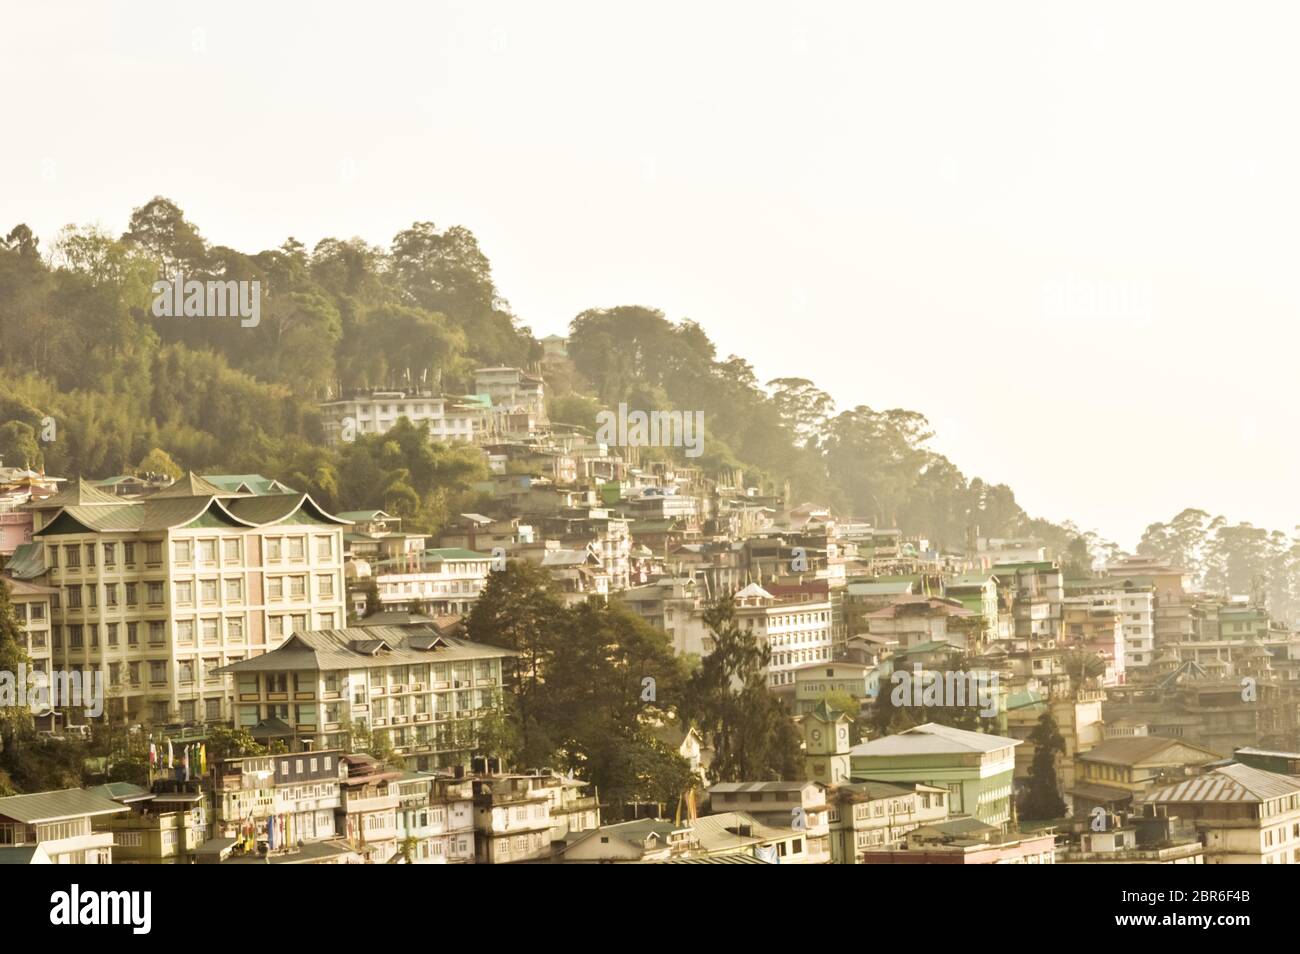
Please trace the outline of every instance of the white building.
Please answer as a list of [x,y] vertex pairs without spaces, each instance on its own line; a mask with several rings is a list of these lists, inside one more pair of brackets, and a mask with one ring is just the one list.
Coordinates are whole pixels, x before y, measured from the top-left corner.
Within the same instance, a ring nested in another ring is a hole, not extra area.
[[416,425],[427,424],[431,440],[439,442],[468,442],[474,439],[476,426],[482,415],[481,408],[450,395],[438,395],[425,391],[410,392],[393,390],[369,392],[322,403],[320,407],[327,441],[332,447],[362,435],[387,433],[403,416]]
[[735,594],[736,616],[741,627],[752,629],[760,643],[771,648],[771,656],[767,672],[769,687],[794,686],[797,668],[810,663],[832,659],[833,628],[830,600],[779,601],[767,591],[755,584],[750,584]]

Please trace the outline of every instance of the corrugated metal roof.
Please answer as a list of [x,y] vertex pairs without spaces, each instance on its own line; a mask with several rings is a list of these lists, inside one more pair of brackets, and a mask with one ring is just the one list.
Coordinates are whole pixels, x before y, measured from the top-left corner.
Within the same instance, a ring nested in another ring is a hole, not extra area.
[[1279,797],[1300,793],[1300,782],[1291,777],[1238,764],[1218,768],[1207,774],[1155,790],[1146,797],[1147,802],[1183,803],[1194,802],[1235,802],[1256,803]]
[[12,796],[0,799],[0,816],[29,824],[73,818],[89,815],[114,813],[128,811],[126,807],[98,793],[84,789],[68,789],[55,791]]

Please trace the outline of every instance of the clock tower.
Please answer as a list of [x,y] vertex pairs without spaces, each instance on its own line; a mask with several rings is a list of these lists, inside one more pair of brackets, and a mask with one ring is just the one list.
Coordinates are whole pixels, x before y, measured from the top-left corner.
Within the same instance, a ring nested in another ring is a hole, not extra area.
[[813,711],[804,717],[802,727],[805,745],[805,778],[828,785],[844,784],[850,781],[850,749],[849,732],[850,718],[843,712],[831,708],[822,700]]

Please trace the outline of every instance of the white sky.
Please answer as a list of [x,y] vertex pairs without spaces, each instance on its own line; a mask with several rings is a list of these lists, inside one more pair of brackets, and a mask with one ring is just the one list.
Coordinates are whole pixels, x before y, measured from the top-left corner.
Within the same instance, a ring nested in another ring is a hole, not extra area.
[[96,222],[120,232],[132,209],[158,193],[176,200],[209,240],[251,252],[283,242],[358,235],[381,245],[415,219],[470,226],[491,258],[500,288],[537,335],[560,331],[583,308],[642,303],[701,322],[722,352],[746,356],[762,377],[809,376],[845,406],[910,407],[931,417],[941,449],[969,474],[1009,483],[1032,514],[1075,521],[1132,547],[1145,524],[1192,505],[1285,530],[1300,520],[1292,488],[1300,457],[1294,437],[1300,144],[1295,117],[1297,7],[1283,3],[1031,3],[614,4],[610,3],[126,3],[24,4],[7,11],[0,41],[6,92],[0,100],[0,228],[25,220],[48,242],[62,224]]

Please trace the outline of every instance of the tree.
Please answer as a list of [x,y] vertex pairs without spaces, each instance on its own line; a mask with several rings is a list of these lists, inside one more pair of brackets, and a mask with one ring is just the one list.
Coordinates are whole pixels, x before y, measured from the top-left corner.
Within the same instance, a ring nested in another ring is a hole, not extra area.
[[564,607],[547,572],[536,565],[519,561],[509,561],[504,569],[491,574],[466,621],[466,635],[469,640],[514,650],[520,654],[516,661],[512,688],[516,702],[522,751],[528,754],[546,750],[538,714],[540,686],[554,651],[553,626],[564,617]]
[[141,459],[136,468],[136,472],[142,475],[159,474],[174,480],[180,478],[185,471],[162,449],[155,447]]
[[6,462],[7,466],[34,469],[41,467],[43,463],[43,454],[37,441],[35,428],[24,422],[15,420],[0,425],[0,459]]
[[1065,743],[1057,724],[1050,712],[1044,712],[1027,740],[1035,747],[1029,775],[1027,791],[1022,803],[1021,817],[1027,820],[1055,819],[1064,816],[1066,807],[1059,793],[1056,765],[1057,757],[1065,752]]
[[20,734],[31,727],[31,712],[28,707],[19,705],[17,681],[21,674],[25,675],[28,659],[24,635],[11,599],[11,587],[5,579],[0,578],[0,673],[13,679],[12,698],[5,699],[6,692],[0,692],[0,752],[4,753],[7,761],[17,757],[17,745]]
[[799,737],[790,718],[768,687],[765,673],[770,659],[770,647],[758,643],[751,629],[741,629],[736,619],[733,599],[716,600],[705,612],[704,621],[712,633],[715,648],[688,679],[678,715],[684,724],[694,723],[715,752],[711,772],[721,781],[754,781],[794,778],[800,769]]
[[266,754],[266,747],[256,741],[246,727],[237,727],[215,726],[209,729],[205,742],[207,754],[210,761],[215,764],[225,759]]

